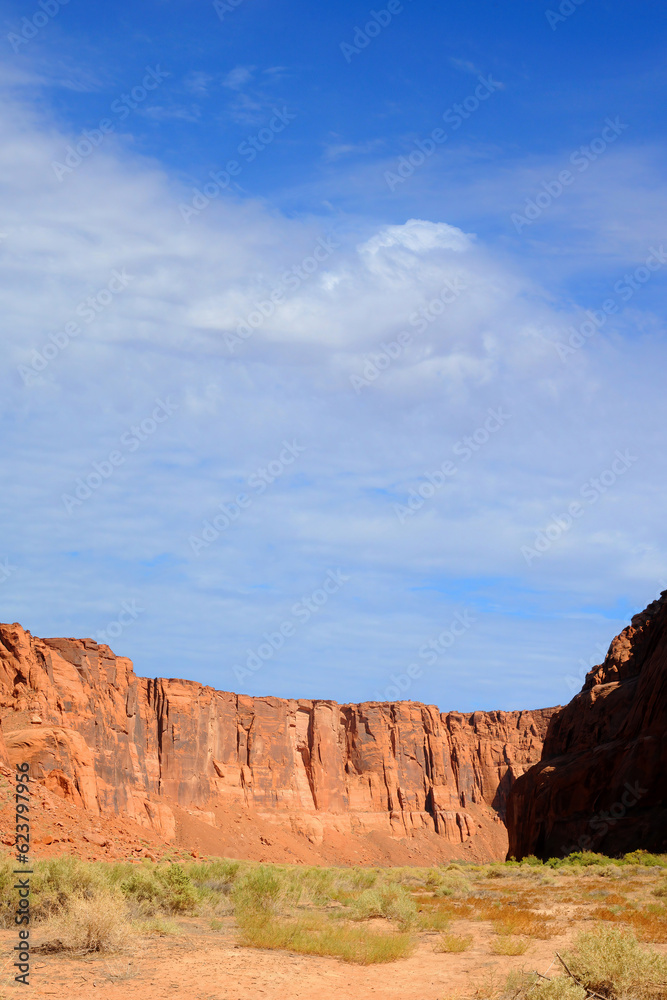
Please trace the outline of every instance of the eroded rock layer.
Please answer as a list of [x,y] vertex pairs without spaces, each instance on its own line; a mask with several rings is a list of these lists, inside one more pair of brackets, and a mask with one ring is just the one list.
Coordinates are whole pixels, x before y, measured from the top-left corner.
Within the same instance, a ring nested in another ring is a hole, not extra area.
[[184,813],[215,828],[233,813],[248,812],[319,844],[329,835],[381,833],[392,838],[414,837],[423,831],[444,845],[476,845],[476,857],[501,856],[507,843],[503,822],[508,793],[514,781],[540,758],[542,743],[553,709],[525,712],[440,713],[436,707],[411,702],[340,705],[334,702],[241,696],[184,680],[138,678],[129,659],[115,656],[108,647],[87,639],[39,639],[17,624],[0,626],[0,713],[6,751],[11,761],[30,760],[34,774],[48,788],[94,815],[121,814],[172,841]]
[[590,850],[616,856],[639,848],[667,852],[667,590],[643,612],[633,617],[632,622],[612,642],[604,662],[588,672],[582,691],[562,710],[553,715],[544,744],[541,761],[520,778],[511,790],[507,815],[510,855],[519,858],[533,853],[539,857],[563,856],[575,850]]

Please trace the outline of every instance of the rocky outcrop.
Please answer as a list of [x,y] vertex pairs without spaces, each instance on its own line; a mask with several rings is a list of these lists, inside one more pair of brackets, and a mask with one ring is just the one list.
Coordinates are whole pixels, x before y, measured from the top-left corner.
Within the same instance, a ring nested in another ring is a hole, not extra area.
[[520,778],[511,790],[508,808],[509,855],[519,858],[533,853],[539,857],[563,856],[575,850],[591,850],[614,856],[639,848],[667,852],[667,610],[667,590],[613,640],[603,663],[589,671],[582,690],[566,707],[552,717],[544,744],[541,761]]
[[230,812],[251,809],[263,820],[288,827],[317,845],[329,834],[378,832],[394,838],[429,832],[447,844],[478,843],[480,855],[497,856],[505,849],[504,817],[508,793],[515,780],[539,758],[552,709],[529,712],[440,713],[436,707],[410,702],[340,705],[331,701],[287,700],[269,697],[254,698],[215,690],[190,681],[136,677],[130,659],[115,656],[108,647],[86,639],[37,639],[15,624],[0,626],[0,714],[10,761],[29,760],[34,774],[44,785],[94,815],[121,814],[171,840],[183,811],[214,828]]

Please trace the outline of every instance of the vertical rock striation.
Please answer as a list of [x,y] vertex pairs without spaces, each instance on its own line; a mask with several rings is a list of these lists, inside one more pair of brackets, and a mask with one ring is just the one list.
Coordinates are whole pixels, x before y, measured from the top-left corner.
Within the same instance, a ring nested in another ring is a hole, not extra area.
[[514,781],[537,760],[553,709],[525,712],[440,713],[436,707],[410,702],[340,705],[335,702],[252,697],[223,692],[186,680],[137,678],[129,659],[115,656],[108,647],[86,639],[37,639],[15,624],[0,626],[0,713],[9,758],[30,760],[41,782],[95,814],[122,813],[168,839],[174,838],[176,806],[214,826],[222,812],[245,809],[321,844],[328,830],[339,834],[378,832],[393,837],[411,837],[426,831],[452,844],[476,841],[487,856],[499,856],[505,848],[504,819],[508,794]]

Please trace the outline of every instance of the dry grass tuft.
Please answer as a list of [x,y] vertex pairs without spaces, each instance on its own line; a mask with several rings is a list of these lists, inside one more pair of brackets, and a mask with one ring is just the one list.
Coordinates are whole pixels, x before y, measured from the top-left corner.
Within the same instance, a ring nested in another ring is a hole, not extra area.
[[348,962],[364,965],[391,962],[408,956],[414,948],[412,937],[406,933],[376,933],[365,929],[334,924],[317,916],[295,920],[276,920],[258,915],[245,914],[239,924],[241,945],[249,947],[286,950],[299,953],[336,957]]
[[122,897],[103,894],[87,898],[78,896],[70,899],[63,910],[40,926],[40,939],[36,950],[47,952],[100,953],[116,952],[125,950],[133,932],[128,919],[127,907]]
[[473,939],[472,935],[443,934],[436,944],[435,951],[449,953],[460,953],[468,950],[473,943]]
[[437,910],[425,911],[418,914],[416,922],[416,928],[421,931],[432,932],[444,932],[448,930],[450,925],[450,919],[447,914]]
[[492,953],[497,955],[512,956],[523,955],[527,950],[529,946],[529,942],[524,939],[511,936],[501,936],[491,940],[490,946]]

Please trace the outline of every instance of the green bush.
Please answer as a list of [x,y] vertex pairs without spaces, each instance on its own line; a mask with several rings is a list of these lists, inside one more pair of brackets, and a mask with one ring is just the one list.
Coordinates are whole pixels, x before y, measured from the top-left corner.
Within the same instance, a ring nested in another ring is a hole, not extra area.
[[362,920],[378,917],[383,917],[398,924],[403,927],[410,927],[414,922],[417,915],[417,909],[416,904],[411,895],[401,885],[385,885],[363,891],[353,903],[351,908],[353,919]]
[[158,912],[177,913],[194,912],[203,894],[195,888],[183,866],[179,864],[157,865],[145,863],[140,866],[123,865],[117,867],[112,877],[130,903],[134,903],[140,913],[150,915]]
[[667,868],[667,855],[656,855],[641,849],[633,852],[626,854],[623,859],[623,863],[630,864],[634,864],[649,867],[656,867]]
[[244,914],[263,914],[267,917],[281,913],[287,906],[298,903],[302,889],[298,881],[291,877],[289,873],[275,866],[260,865],[247,871],[234,885],[232,896],[237,920],[242,919]]

